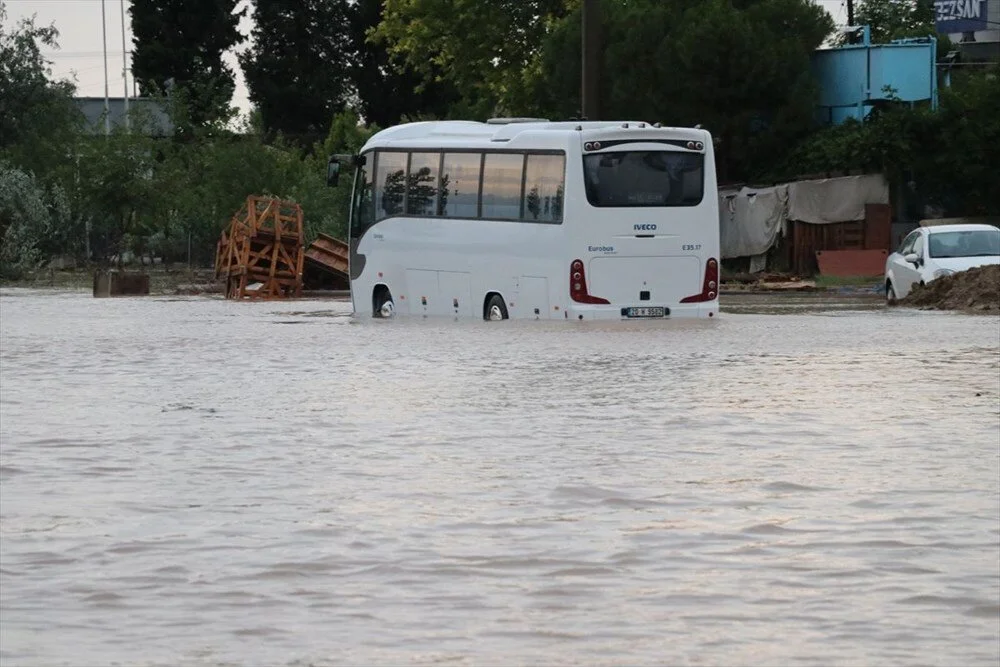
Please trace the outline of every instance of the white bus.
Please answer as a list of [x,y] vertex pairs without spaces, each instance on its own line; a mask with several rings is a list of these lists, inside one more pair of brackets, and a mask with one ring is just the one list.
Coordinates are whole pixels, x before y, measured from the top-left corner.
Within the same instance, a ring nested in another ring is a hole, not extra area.
[[[417,122],[393,127],[374,134],[352,161],[356,167],[350,216],[350,282],[354,313],[385,317],[395,314],[464,316],[498,320],[510,318],[576,320],[687,317],[711,317],[718,313],[719,255],[720,245],[717,189],[712,139],[706,130],[662,127],[642,122],[551,122],[533,119],[493,119],[485,123],[468,121]],[[340,163],[332,158],[329,179],[335,183]]]

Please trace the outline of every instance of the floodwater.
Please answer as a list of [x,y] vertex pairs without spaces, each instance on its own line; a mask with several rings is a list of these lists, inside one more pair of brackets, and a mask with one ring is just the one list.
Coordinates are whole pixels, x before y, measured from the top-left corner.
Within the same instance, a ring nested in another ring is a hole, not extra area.
[[720,665],[996,665],[1000,655],[1000,318],[885,309],[782,314],[726,313],[716,321],[615,324],[352,319],[344,302],[234,303],[215,298],[94,299],[85,293],[8,290],[0,295],[0,661],[5,665]]

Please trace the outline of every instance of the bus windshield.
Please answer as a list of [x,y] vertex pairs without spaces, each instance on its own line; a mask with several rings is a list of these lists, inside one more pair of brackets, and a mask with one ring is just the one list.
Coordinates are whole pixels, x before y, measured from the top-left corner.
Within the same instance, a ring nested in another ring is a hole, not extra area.
[[587,197],[591,205],[599,207],[633,207],[696,206],[702,201],[704,190],[704,155],[671,151],[628,151],[586,155],[584,159],[586,190]]

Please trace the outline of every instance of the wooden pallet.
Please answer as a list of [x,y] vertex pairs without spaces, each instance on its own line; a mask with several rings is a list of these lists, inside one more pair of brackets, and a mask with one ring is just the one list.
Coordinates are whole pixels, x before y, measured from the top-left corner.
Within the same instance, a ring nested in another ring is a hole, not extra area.
[[303,212],[298,204],[267,197],[251,196],[232,219],[228,228],[222,232],[217,247],[215,268],[216,278],[226,282],[226,299],[271,299],[301,296],[303,280],[304,245]]
[[305,277],[307,289],[323,288],[330,289],[349,289],[349,251],[348,244],[324,233],[318,233],[317,238],[305,249]]

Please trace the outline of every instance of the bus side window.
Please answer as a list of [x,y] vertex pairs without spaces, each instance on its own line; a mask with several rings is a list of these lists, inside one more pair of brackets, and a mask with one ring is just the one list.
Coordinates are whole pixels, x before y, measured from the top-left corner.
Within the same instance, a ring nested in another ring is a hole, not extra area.
[[410,163],[407,180],[408,184],[406,211],[407,215],[424,216],[435,216],[438,209],[437,199],[438,195],[438,173],[440,162],[440,153],[423,153],[413,152],[410,157]]
[[529,154],[526,161],[523,212],[523,218],[528,221],[555,223],[561,223],[563,207],[565,159],[563,155],[542,154]]
[[521,192],[524,158],[524,153],[487,153],[484,160],[482,195],[482,217],[497,219],[519,219],[521,215]]
[[443,165],[439,187],[438,214],[447,217],[474,219],[478,217],[479,186],[481,162],[481,153],[445,153],[443,161]]
[[392,216],[402,214],[405,194],[407,160],[408,154],[404,152],[396,152],[380,151],[376,163],[375,183],[376,187],[376,219],[380,220]]

